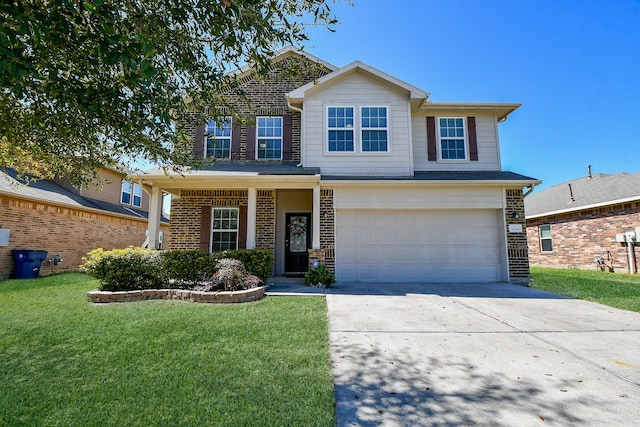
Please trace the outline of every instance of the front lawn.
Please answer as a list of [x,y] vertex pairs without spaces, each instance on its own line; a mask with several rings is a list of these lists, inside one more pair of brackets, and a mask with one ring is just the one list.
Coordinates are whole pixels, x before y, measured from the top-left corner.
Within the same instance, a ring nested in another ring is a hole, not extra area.
[[537,267],[531,267],[531,276],[533,280],[530,287],[571,297],[600,303],[622,309],[640,312],[640,275],[634,275],[570,269],[556,269]]
[[98,287],[98,282],[85,274],[74,273],[30,280],[0,281],[0,425],[77,426],[179,426],[232,425],[335,426],[333,385],[331,377],[325,299],[320,297],[270,297],[257,302],[234,305],[214,305],[172,301],[152,301],[99,305],[89,304],[86,292]]

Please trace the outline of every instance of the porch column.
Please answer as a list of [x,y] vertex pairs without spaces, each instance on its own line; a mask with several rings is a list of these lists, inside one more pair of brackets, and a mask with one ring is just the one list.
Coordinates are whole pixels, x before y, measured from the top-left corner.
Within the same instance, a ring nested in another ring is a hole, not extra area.
[[313,200],[312,223],[312,249],[320,249],[320,220],[321,216],[320,207],[320,198],[321,200],[320,186],[315,186],[313,189]]
[[148,219],[148,249],[158,249],[161,213],[162,213],[162,192],[160,188],[154,185],[151,190]]
[[248,197],[247,220],[247,228],[246,249],[254,249],[256,245],[255,236],[256,238],[256,216],[257,194],[256,188],[248,188]]

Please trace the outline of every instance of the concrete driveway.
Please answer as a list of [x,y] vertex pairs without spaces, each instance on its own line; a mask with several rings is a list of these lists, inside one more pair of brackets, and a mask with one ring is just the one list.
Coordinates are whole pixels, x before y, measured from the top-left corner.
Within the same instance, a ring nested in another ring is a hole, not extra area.
[[342,283],[327,291],[331,354],[337,404],[338,426],[453,426],[466,425],[519,426],[577,425],[582,426],[640,426],[640,314],[614,309],[602,305],[561,297],[512,284],[352,284]]

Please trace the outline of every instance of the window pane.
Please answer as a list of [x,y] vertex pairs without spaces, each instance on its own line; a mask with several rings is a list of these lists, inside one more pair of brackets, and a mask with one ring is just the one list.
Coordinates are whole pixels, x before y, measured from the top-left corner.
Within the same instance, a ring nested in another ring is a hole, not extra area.
[[541,238],[551,238],[551,226],[549,225],[542,225],[544,226],[540,226],[540,234]]
[[353,137],[353,130],[343,130],[341,131],[329,131],[329,151],[338,152],[349,152],[354,150]]
[[550,239],[542,239],[541,242],[542,251],[552,251],[552,240]]
[[282,117],[262,117],[258,119],[258,136],[257,141],[258,159],[280,159],[282,156],[282,133],[283,121]]

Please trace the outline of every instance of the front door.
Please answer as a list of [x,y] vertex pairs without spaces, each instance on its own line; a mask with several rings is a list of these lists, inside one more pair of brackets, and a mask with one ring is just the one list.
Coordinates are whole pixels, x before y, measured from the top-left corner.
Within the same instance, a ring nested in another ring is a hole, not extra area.
[[307,213],[286,213],[286,220],[285,253],[285,273],[302,273],[308,271],[308,254],[307,249],[310,249],[311,235],[311,214]]

